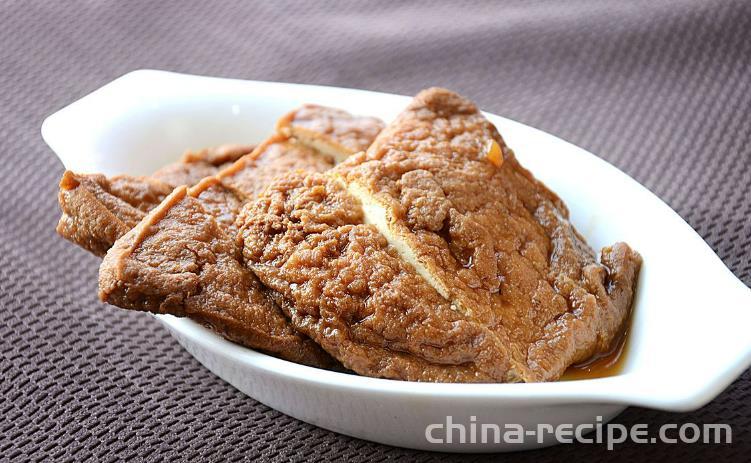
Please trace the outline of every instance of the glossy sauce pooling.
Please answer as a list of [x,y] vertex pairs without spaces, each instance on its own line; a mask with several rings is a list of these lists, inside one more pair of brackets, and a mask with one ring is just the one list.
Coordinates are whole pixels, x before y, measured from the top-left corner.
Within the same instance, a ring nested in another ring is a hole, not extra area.
[[628,326],[615,341],[609,351],[598,354],[583,362],[570,366],[564,373],[560,379],[562,381],[589,379],[599,378],[613,376],[620,374],[625,363],[626,355],[628,348],[628,336],[629,326]]

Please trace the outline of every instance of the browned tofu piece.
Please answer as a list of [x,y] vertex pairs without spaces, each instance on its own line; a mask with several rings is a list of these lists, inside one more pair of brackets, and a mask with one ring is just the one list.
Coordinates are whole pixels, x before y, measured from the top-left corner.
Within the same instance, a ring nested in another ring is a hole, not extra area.
[[172,187],[162,182],[145,177],[117,176],[108,178],[100,174],[76,174],[67,170],[60,181],[59,200],[62,214],[57,226],[57,232],[67,239],[99,256],[103,256],[115,240],[134,226],[145,216],[146,212],[157,205],[172,191]]
[[311,104],[307,104],[289,113],[280,119],[277,124],[277,132],[297,139],[302,143],[332,157],[337,163],[342,161],[350,155],[367,149],[384,126],[383,122],[379,119],[365,116],[355,116],[343,110]]
[[285,359],[318,367],[332,367],[335,363],[317,344],[292,329],[281,310],[263,291],[257,278],[240,263],[240,251],[234,239],[202,205],[199,198],[201,188],[188,189],[181,185],[135,227],[122,236],[108,252],[101,265],[99,278],[100,298],[104,301],[127,309],[190,317],[235,342],[276,355]]

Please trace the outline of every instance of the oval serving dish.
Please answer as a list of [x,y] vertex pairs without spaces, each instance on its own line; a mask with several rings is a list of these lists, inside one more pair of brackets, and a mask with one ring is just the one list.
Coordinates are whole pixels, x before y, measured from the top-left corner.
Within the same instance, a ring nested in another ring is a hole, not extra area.
[[[695,410],[713,399],[751,364],[751,291],[733,275],[690,226],[658,198],[618,169],[584,150],[541,131],[495,115],[487,114],[524,166],[563,198],[569,207],[572,221],[594,249],[622,239],[640,252],[644,260],[636,297],[627,355],[620,375],[603,378],[531,384],[433,384],[386,380],[326,371],[291,363],[233,344],[188,319],[156,316],[182,345],[211,371],[252,398],[299,419],[344,434],[396,446],[442,451],[505,451],[526,449],[556,444],[553,434],[526,438],[523,443],[489,442],[440,444],[441,432],[426,431],[430,424],[463,423],[516,424],[535,430],[538,423],[575,425],[609,420],[630,405],[677,411]],[[343,108],[353,113],[380,117],[388,122],[411,101],[408,97],[350,89],[193,76],[160,71],[140,70],[121,77],[46,118],[41,135],[68,169],[83,172],[146,174],[177,158],[185,149],[230,143],[260,142],[271,132],[278,116],[303,103],[315,103]]]

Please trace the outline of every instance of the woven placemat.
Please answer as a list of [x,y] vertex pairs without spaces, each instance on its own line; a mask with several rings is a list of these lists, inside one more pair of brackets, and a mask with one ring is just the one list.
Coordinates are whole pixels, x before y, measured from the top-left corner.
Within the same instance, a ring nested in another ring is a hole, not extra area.
[[[242,78],[326,84],[411,94],[429,85],[442,85],[471,97],[487,110],[530,124],[580,145],[618,166],[665,200],[695,228],[739,278],[751,285],[751,1],[605,2],[601,1],[472,3],[458,2],[254,2],[146,1],[0,2],[0,311],[0,458],[8,461],[207,460],[435,460],[486,458],[413,452],[349,438],[294,420],[246,397],[204,369],[150,316],[106,307],[96,300],[97,259],[55,236],[57,182],[64,169],[40,138],[39,129],[43,117],[130,70],[148,68]],[[631,408],[616,419],[622,423],[730,423],[733,427],[733,445],[621,445],[609,453],[604,446],[575,444],[513,455],[522,460],[542,462],[593,457],[629,460],[671,458],[689,461],[748,459],[751,443],[751,377],[748,372],[709,405],[692,413],[678,414]]]

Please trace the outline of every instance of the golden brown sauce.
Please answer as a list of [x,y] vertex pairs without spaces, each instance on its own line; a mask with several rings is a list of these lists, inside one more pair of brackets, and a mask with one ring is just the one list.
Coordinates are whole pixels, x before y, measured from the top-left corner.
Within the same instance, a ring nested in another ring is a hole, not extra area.
[[607,352],[599,353],[583,362],[571,366],[565,371],[560,380],[565,381],[589,379],[599,378],[619,375],[623,368],[627,355],[630,324],[630,319],[625,329],[619,336]]

